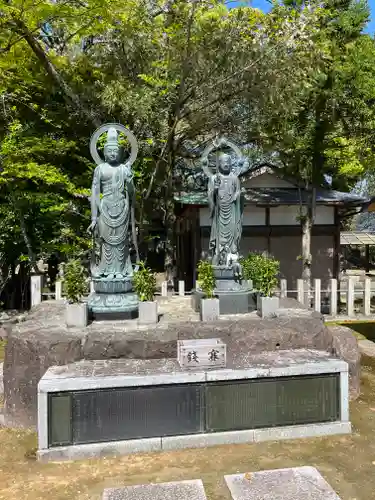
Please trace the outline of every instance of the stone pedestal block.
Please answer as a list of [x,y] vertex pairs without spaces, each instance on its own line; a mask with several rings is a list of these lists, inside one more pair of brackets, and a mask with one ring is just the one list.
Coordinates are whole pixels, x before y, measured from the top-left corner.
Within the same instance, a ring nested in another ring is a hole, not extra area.
[[87,303],[79,303],[75,304],[66,304],[66,310],[65,314],[66,324],[68,327],[81,328],[85,328],[88,323],[88,312]]
[[156,301],[141,301],[138,305],[139,314],[139,318],[138,320],[140,324],[156,324],[158,321],[158,305]]
[[200,313],[201,321],[214,321],[218,319],[220,314],[219,299],[215,298],[209,299],[204,298],[201,302],[201,309]]
[[279,309],[279,298],[277,297],[265,297],[259,296],[258,299],[258,314],[263,318],[269,318],[276,317],[278,309]]

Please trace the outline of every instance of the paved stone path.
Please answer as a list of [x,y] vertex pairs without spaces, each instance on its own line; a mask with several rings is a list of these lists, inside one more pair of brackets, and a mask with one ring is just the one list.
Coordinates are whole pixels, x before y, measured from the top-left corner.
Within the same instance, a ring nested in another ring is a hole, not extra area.
[[317,470],[313,467],[297,467],[292,468],[262,471],[253,473],[237,474],[225,476],[225,480],[230,491],[233,500],[341,500],[338,496]]
[[187,481],[183,481],[155,484],[148,484],[105,490],[103,496],[103,500],[207,500],[203,484],[201,480],[191,480]]

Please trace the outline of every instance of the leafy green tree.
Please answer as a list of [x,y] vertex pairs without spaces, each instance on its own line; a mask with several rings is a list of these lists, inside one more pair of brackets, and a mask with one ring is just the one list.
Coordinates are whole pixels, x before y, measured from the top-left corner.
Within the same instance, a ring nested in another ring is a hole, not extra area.
[[[302,245],[302,277],[310,287],[312,258],[311,251],[311,233],[314,220],[316,193],[316,186],[326,185],[326,174],[333,179],[332,186],[343,190],[352,187],[372,162],[373,156],[368,125],[372,128],[373,112],[368,109],[369,98],[373,93],[374,80],[372,70],[375,55],[373,41],[362,32],[369,15],[367,6],[364,2],[328,1],[323,4],[311,2],[308,7],[316,10],[319,20],[319,29],[315,34],[314,44],[306,57],[315,62],[309,75],[289,102],[284,117],[275,116],[272,110],[264,119],[261,125],[267,131],[265,143],[279,152],[286,171],[300,180],[308,195],[306,207],[301,207]],[[284,2],[284,6],[276,6],[270,16],[285,16],[285,9],[300,17],[305,7],[297,2]]]

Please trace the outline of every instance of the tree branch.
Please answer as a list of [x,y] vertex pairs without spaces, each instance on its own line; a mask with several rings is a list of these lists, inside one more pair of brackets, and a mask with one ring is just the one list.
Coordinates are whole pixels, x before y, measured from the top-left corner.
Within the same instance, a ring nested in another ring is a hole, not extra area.
[[100,122],[84,104],[77,94],[73,91],[60,74],[48,57],[42,46],[33,34],[28,28],[22,20],[14,20],[14,29],[27,43],[53,81],[59,86],[62,91],[66,101],[70,104],[73,104],[89,122],[93,124],[95,128],[100,127]]

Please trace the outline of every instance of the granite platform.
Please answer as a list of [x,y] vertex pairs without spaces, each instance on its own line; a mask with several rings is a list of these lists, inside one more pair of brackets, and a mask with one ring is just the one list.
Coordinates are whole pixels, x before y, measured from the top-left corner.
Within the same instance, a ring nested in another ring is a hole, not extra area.
[[225,481],[231,493],[233,500],[340,500],[340,498],[315,468],[307,467],[300,467],[272,470],[250,473],[229,475],[225,476]]
[[[350,433],[348,385],[348,364],[344,361],[333,357],[323,351],[301,349],[259,353],[255,355],[240,350],[229,358],[227,368],[217,369],[200,369],[184,371],[174,359],[146,360],[108,360],[82,361],[64,366],[50,367],[39,383],[38,392],[38,458],[45,461],[51,460],[77,459],[90,457],[210,446],[223,444],[244,443],[268,440],[297,438]],[[50,446],[49,435],[49,396],[54,393],[71,393],[75,391],[90,391],[110,389],[146,388],[153,387],[157,390],[162,387],[225,382],[282,377],[317,376],[337,373],[339,377],[339,411],[337,420],[310,423],[301,425],[287,425],[272,427],[227,429],[208,432],[204,426],[193,433],[143,435],[139,438],[132,438],[100,442],[78,443],[71,442],[67,445]]]
[[[177,384],[231,380],[252,379],[267,377],[285,377],[303,375],[315,375],[329,373],[341,373],[344,382],[348,377],[348,366],[345,361],[332,357],[327,352],[307,349],[297,349],[293,350],[284,350],[254,354],[242,351],[238,351],[227,357],[227,368],[213,369],[200,369],[198,364],[197,369],[187,371],[180,367],[176,359],[164,359],[142,360],[136,359],[84,360],[66,365],[50,367],[40,381],[38,387],[39,396],[52,392],[87,390],[122,387],[137,387],[155,385]],[[348,399],[343,402],[343,407],[348,407]],[[344,385],[347,391],[347,380]]]
[[201,480],[188,480],[186,481],[172,482],[156,484],[148,484],[132,486],[122,488],[106,489],[103,494],[103,500],[207,500],[203,484]]

